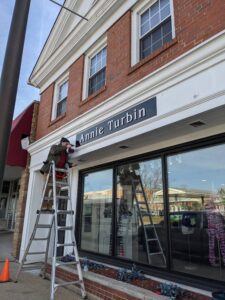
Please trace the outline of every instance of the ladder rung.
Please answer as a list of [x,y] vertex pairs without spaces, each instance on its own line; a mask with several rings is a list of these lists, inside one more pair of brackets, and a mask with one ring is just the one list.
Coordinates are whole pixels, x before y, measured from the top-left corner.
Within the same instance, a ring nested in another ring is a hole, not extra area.
[[44,263],[44,262],[40,263],[36,263],[28,264],[23,264],[22,268],[25,270],[30,270],[39,269],[43,267]]
[[62,243],[57,243],[57,247],[64,247],[69,246],[73,246],[76,244],[74,243],[68,243],[60,244]]
[[[55,182],[56,186],[60,186],[59,187],[63,186],[63,187],[68,185],[68,183],[66,182],[57,181]],[[47,183],[49,184],[47,185],[52,187],[53,185],[53,183]]]
[[69,214],[73,215],[74,213],[74,211],[72,210],[57,210],[57,214]]
[[54,214],[54,209],[40,209],[42,210],[37,210],[37,214]]
[[53,197],[50,197],[46,196],[45,195],[44,200],[49,201],[49,200],[53,200]]
[[31,255],[44,254],[46,254],[46,252],[42,252],[44,251],[40,252],[29,252],[26,254]]
[[65,262],[61,261],[57,261],[56,264],[56,266],[65,265],[76,265],[80,262],[75,261]]
[[142,205],[146,205],[147,207],[147,203],[144,201],[137,201],[136,203],[140,205],[141,204]]
[[56,168],[55,167],[55,171],[59,172],[63,172],[68,173],[70,171],[68,169]]
[[74,228],[71,226],[58,226],[57,229],[60,230],[71,230]]
[[150,256],[155,255],[163,254],[163,252],[161,250],[160,252],[148,253],[148,255],[152,255]]
[[48,240],[48,237],[44,238],[33,238],[33,241],[39,241],[44,240]]
[[64,196],[56,195],[56,198],[62,200],[60,199],[64,200],[68,200],[69,198],[69,196]]
[[35,227],[38,228],[51,228],[52,226],[53,225],[45,224],[39,224]]
[[61,186],[61,190],[60,188],[61,191],[69,190],[69,185],[64,185],[66,186]]
[[151,238],[146,240],[149,242],[154,241],[158,241],[158,239],[156,238]]
[[76,280],[78,281],[73,281],[67,282],[56,284],[53,286],[56,288],[62,286],[66,286],[74,284],[80,284],[84,282],[80,280]]

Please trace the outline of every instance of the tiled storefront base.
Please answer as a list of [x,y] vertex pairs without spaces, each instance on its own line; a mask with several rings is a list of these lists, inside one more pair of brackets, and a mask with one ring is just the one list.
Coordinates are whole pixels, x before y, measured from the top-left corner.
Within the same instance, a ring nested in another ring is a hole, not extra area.
[[[160,282],[151,279],[141,280],[133,280],[132,283],[125,283],[114,279],[115,277],[116,270],[108,268],[106,269],[83,272],[85,285],[86,290],[89,294],[97,296],[98,299],[111,300],[138,300],[142,299],[145,300],[160,300],[169,299],[169,297],[162,296],[157,294],[153,292],[159,287]],[[78,278],[74,271],[67,267],[57,268],[56,274],[57,278],[62,279],[68,281],[77,280]],[[179,298],[179,300],[208,300],[213,298],[194,291],[184,290],[182,298]],[[50,266],[48,266],[48,271],[50,274]]]

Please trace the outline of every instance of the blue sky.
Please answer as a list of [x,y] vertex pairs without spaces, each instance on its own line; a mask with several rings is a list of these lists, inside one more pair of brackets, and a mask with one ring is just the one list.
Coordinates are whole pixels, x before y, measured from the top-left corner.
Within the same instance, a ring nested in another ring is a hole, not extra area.
[[[14,114],[14,119],[19,114],[34,100],[39,100],[39,90],[27,84],[28,79],[49,33],[56,18],[61,8],[48,0],[31,0],[25,43],[24,47],[22,63],[15,107]],[[2,68],[9,29],[15,2],[15,0],[0,0],[0,72]],[[58,0],[58,2],[62,4],[64,0]]]

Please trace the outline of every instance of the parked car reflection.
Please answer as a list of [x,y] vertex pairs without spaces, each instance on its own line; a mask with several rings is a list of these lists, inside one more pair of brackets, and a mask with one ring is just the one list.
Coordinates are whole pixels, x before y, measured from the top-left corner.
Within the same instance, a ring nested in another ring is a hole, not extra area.
[[[212,266],[215,262],[215,258],[213,261],[212,256],[223,259],[225,265],[225,217],[218,211],[202,210],[200,211],[187,211],[171,212],[169,215],[170,220],[171,244],[172,257],[179,258],[185,260],[190,260],[194,262],[210,263]],[[166,249],[165,240],[165,224],[163,220],[159,224],[155,224],[155,228],[156,230],[163,248]],[[139,236],[139,244],[143,245],[143,249],[145,249],[145,243],[143,229],[140,225],[138,232]],[[214,230],[210,224],[209,218],[214,219]],[[147,228],[148,225],[146,224],[148,235],[151,236],[151,228]],[[211,231],[214,235],[209,242],[209,234]],[[212,245],[212,238],[214,242]],[[217,231],[218,227],[219,234]]]

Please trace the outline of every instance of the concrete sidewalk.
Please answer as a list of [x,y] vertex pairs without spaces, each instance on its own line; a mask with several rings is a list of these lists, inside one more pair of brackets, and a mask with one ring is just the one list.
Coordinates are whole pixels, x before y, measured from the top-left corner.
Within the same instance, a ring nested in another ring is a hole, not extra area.
[[[13,281],[5,283],[0,283],[0,299],[3,300],[50,300],[50,281],[46,279],[42,279],[38,274],[38,270],[37,272],[25,271],[27,272],[21,272],[18,283],[14,283]],[[15,261],[11,255],[12,245],[12,233],[6,232],[0,232],[0,273],[2,269],[6,258],[9,258],[10,262],[10,277],[12,280],[14,279],[19,266],[19,264]],[[55,300],[60,300],[64,299],[69,300],[73,300],[82,299],[78,293],[79,292],[69,290],[72,288],[61,288],[56,291],[55,296]]]
[[[10,282],[4,283],[0,283],[0,299],[3,300],[41,300],[39,299],[46,300],[50,300],[50,281],[47,279],[42,279],[38,274],[34,274],[34,273],[30,271],[28,272],[21,272],[18,283]],[[60,287],[55,294],[55,300],[63,299],[70,300],[82,299],[80,295],[75,292],[65,288]],[[15,262],[10,262],[10,278],[14,280],[19,264]],[[0,264],[1,271],[4,263],[0,263]]]

